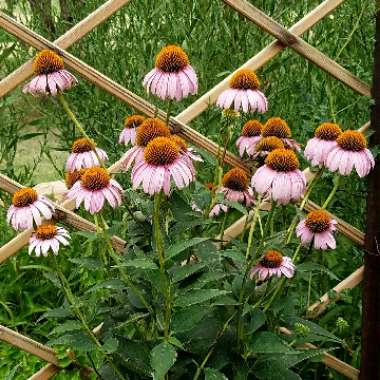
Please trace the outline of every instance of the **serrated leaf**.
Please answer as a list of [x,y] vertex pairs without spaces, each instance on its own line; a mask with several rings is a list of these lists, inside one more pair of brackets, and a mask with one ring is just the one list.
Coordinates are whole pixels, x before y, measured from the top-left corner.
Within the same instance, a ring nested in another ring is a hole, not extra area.
[[249,351],[254,354],[297,354],[297,351],[288,346],[279,336],[271,332],[264,331],[262,332],[255,333],[249,345]]
[[52,309],[44,313],[37,321],[38,322],[39,322],[44,319],[55,318],[66,318],[72,316],[72,312],[67,308],[59,307],[61,308],[58,308]]
[[152,375],[154,380],[162,380],[169,370],[174,364],[177,357],[177,353],[175,349],[171,344],[165,343],[161,343],[153,348],[151,352],[150,359],[150,363],[153,371]]
[[175,283],[181,281],[194,274],[204,269],[207,265],[206,263],[198,263],[194,264],[189,264],[179,267],[175,267],[172,273],[172,281]]
[[189,240],[178,243],[168,248],[166,252],[166,260],[172,259],[184,251],[189,248],[211,239],[208,237],[203,237],[201,238],[197,237],[199,238],[194,238]]
[[49,345],[53,346],[56,345],[66,345],[78,350],[82,352],[89,352],[93,351],[97,349],[97,347],[93,341],[88,335],[81,331],[76,331],[78,332],[62,335],[61,337],[49,341]]
[[89,270],[97,270],[102,267],[102,264],[100,260],[96,258],[84,257],[82,258],[70,258],[69,261],[73,263],[83,267]]
[[228,201],[224,200],[223,203],[232,208],[235,209],[240,212],[244,215],[246,215],[248,214],[247,210],[241,203],[234,201]]
[[103,352],[104,352],[107,354],[111,354],[117,351],[119,343],[119,342],[116,338],[112,337],[106,339],[102,347]]
[[173,331],[177,333],[191,330],[210,312],[210,308],[208,307],[198,305],[194,305],[187,308],[181,309],[175,312],[172,317],[171,323]]
[[215,369],[211,368],[205,368],[204,371],[205,376],[205,380],[228,380],[228,378],[222,373]]
[[326,267],[322,265],[315,263],[311,262],[308,262],[297,265],[297,273],[307,273],[308,276],[311,272],[316,272],[323,273],[327,274],[331,279],[338,281],[340,281],[340,279],[331,271]]
[[59,335],[63,335],[61,334],[77,330],[81,330],[82,327],[79,321],[73,320],[70,320],[66,321],[52,330],[52,332],[48,335],[52,335],[54,334]]
[[225,295],[231,293],[228,291],[216,289],[193,289],[193,290],[183,294],[177,298],[174,302],[175,306],[181,307],[185,307],[209,301],[219,296]]

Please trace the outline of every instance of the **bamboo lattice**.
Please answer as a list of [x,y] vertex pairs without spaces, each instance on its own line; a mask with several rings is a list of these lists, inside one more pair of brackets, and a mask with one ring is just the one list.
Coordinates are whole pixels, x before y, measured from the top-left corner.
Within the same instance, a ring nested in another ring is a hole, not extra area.
[[[338,7],[345,0],[326,0],[291,27],[287,29],[245,0],[223,0],[223,2],[273,36],[275,40],[175,117],[170,118],[169,125],[173,132],[179,134],[189,142],[216,156],[218,152],[218,145],[187,125],[215,102],[219,94],[228,86],[228,82],[232,75],[242,68],[259,69],[287,47],[293,50],[361,95],[371,97],[370,86],[305,41],[300,36]],[[147,116],[154,116],[156,107],[72,55],[65,50],[79,40],[132,0],[109,0],[52,43],[0,11],[0,27],[27,44],[39,50],[49,48],[55,51],[63,57],[67,65],[86,79]],[[34,355],[49,363],[28,380],[42,380],[52,378],[59,370],[57,359],[53,349],[0,325],[0,339]],[[61,204],[55,204],[57,215],[60,221],[76,229],[87,231],[96,231],[96,225],[74,213],[74,203],[66,201]],[[0,97],[5,96],[33,74],[32,61],[30,60],[0,81]],[[15,254],[28,243],[32,230],[26,230],[0,248],[0,263]],[[358,379],[358,370],[329,354],[325,354],[322,361],[328,366],[350,379]],[[334,217],[338,222],[339,231],[357,244],[363,245],[364,234],[343,220]],[[223,241],[228,242],[240,234],[249,224],[252,215],[248,214],[226,229]],[[353,288],[361,282],[364,268],[360,267],[348,277],[334,287],[334,291],[338,294],[345,289]],[[317,317],[325,310],[329,301],[329,295],[325,294],[309,308],[310,317]],[[0,189],[12,194],[23,186],[0,173]],[[225,163],[251,171],[247,163],[231,152],[226,152]],[[126,242],[115,235],[111,240],[118,253],[123,253]],[[304,207],[307,212],[320,207],[309,200]],[[120,164],[120,160],[108,168],[111,173],[119,172]],[[164,111],[158,109],[158,117],[165,121],[166,115]],[[314,175],[309,169],[304,170],[309,181]],[[288,329],[281,328],[283,334],[292,334]],[[362,132],[370,127],[369,122],[361,128]],[[264,201],[261,209],[268,209],[268,205]],[[316,348],[308,343],[306,348]],[[99,332],[100,325],[93,330]]]

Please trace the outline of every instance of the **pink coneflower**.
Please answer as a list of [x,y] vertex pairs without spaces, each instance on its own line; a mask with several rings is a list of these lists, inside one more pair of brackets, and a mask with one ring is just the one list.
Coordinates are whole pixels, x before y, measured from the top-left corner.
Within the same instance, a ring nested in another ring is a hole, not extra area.
[[337,145],[336,140],[342,131],[338,124],[332,123],[323,123],[315,130],[315,136],[307,142],[304,152],[306,158],[310,161],[313,166],[322,166],[324,165],[328,155]]
[[255,72],[249,69],[241,69],[233,75],[229,83],[230,87],[219,95],[216,104],[221,108],[228,109],[233,107],[236,111],[242,110],[244,112],[258,112],[263,113],[267,111],[268,103],[264,94],[259,90],[260,84],[259,80]]
[[239,168],[233,168],[224,175],[222,179],[222,187],[216,191],[224,194],[224,199],[228,201],[235,201],[243,204],[248,207],[252,204],[254,200],[252,188],[249,186],[249,182],[248,177],[245,171]]
[[209,217],[212,218],[220,215],[221,211],[222,212],[226,213],[228,210],[228,206],[223,204],[215,204],[211,210],[210,209]]
[[264,125],[262,131],[262,136],[265,137],[274,136],[282,140],[285,146],[291,149],[295,150],[300,151],[300,144],[291,138],[291,131],[286,121],[279,117],[273,117],[269,119]]
[[238,146],[240,156],[243,157],[245,150],[250,157],[253,153],[256,143],[260,140],[261,136],[262,124],[257,120],[250,120],[246,122],[242,129],[241,134],[236,143],[237,148]]
[[183,155],[184,159],[187,161],[188,165],[191,170],[193,174],[195,174],[195,170],[194,165],[192,161],[203,162],[203,160],[198,153],[188,146],[184,139],[177,135],[172,135],[171,137],[174,142],[176,143],[179,148],[180,154]]
[[303,245],[307,245],[313,241],[313,245],[315,249],[320,249],[324,250],[329,248],[334,249],[336,248],[336,242],[333,233],[336,229],[337,221],[331,218],[328,212],[324,210],[318,210],[310,212],[305,219],[301,220],[296,229],[296,235],[300,238]]
[[103,207],[106,199],[113,209],[121,205],[122,188],[116,180],[112,179],[106,169],[98,167],[93,167],[85,171],[80,180],[76,182],[73,186],[67,193],[67,199],[75,200],[77,209],[84,202],[84,208],[92,214],[99,212]]
[[168,127],[161,120],[154,118],[148,118],[137,128],[136,133],[136,145],[127,151],[122,158],[122,166],[125,171],[128,171],[132,164],[141,162],[144,158],[144,150],[150,141],[157,137],[170,137],[170,131]]
[[163,190],[165,194],[169,195],[171,184],[171,178],[173,178],[175,185],[180,189],[187,186],[195,179],[187,160],[181,155],[177,144],[171,138],[165,137],[157,137],[148,144],[144,152],[144,160],[134,166],[132,173],[132,182],[134,190],[142,183],[144,192],[148,193],[152,195]]
[[169,45],[163,48],[162,48],[156,58],[155,68],[148,73],[145,77],[143,83],[149,93],[150,92],[164,100],[169,99],[175,99],[179,101],[191,94],[193,95],[197,93],[198,89],[198,83],[197,76],[189,61],[187,54],[180,47],[173,45]]
[[360,177],[364,177],[372,170],[375,165],[375,161],[372,154],[368,148],[367,150],[367,142],[365,137],[360,131],[349,130],[340,134],[336,141],[337,145],[328,155],[326,161],[326,166],[330,171],[334,172],[338,170],[341,175],[345,176],[350,174],[354,168],[359,176]]
[[265,159],[270,152],[276,149],[281,149],[285,148],[284,144],[280,138],[274,136],[270,136],[268,137],[261,137],[259,141],[255,144],[253,156],[253,158],[258,158]]
[[57,227],[56,225],[52,224],[41,224],[35,231],[32,235],[29,241],[29,256],[34,251],[37,257],[40,257],[41,254],[46,257],[48,256],[49,250],[52,250],[53,254],[57,256],[59,251],[60,245],[61,244],[65,246],[69,245],[70,236],[67,230],[61,227]]
[[7,222],[17,231],[28,229],[33,227],[33,222],[39,226],[42,222],[42,217],[48,220],[52,218],[54,211],[54,206],[48,199],[43,196],[37,194],[35,190],[31,188],[24,188],[15,192],[12,199],[12,204],[8,210],[7,215]]
[[66,187],[67,189],[71,189],[76,182],[79,181],[86,170],[87,169],[79,169],[81,170],[76,170],[72,172],[66,172],[65,175],[65,181]]
[[258,193],[269,196],[276,202],[280,204],[287,204],[291,201],[298,201],[304,193],[306,186],[306,178],[303,172],[299,170],[299,162],[294,152],[288,149],[276,149],[269,153],[265,161],[265,164],[256,171],[252,178],[252,186]]
[[273,276],[281,277],[283,275],[288,278],[293,278],[295,270],[295,266],[292,261],[291,257],[284,256],[279,252],[275,250],[268,250],[258,263],[251,270],[250,274],[250,278],[253,279],[256,275],[260,281],[264,281],[264,280]]
[[102,163],[108,160],[107,153],[103,150],[95,146],[93,142],[92,142],[86,138],[80,138],[75,141],[72,145],[71,153],[68,158],[66,164],[66,171],[70,172],[77,171],[83,168],[90,168],[96,166],[100,166],[101,164],[98,159],[98,155]]
[[59,90],[62,92],[77,83],[77,79],[68,71],[64,69],[64,62],[62,58],[53,51],[47,49],[39,52],[36,56],[33,63],[35,76],[31,81],[24,86],[23,91],[25,93],[30,93],[34,95],[43,94],[56,96]]
[[145,117],[141,115],[133,115],[126,117],[124,120],[124,127],[120,135],[119,139],[119,143],[122,144],[127,145],[131,144],[134,145],[136,140],[136,128],[142,124],[142,123],[145,119]]

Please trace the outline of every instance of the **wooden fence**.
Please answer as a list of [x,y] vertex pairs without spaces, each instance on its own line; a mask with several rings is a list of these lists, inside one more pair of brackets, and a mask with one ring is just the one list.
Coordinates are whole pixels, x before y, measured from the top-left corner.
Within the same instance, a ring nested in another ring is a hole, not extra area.
[[[371,97],[370,86],[305,41],[300,36],[318,22],[337,8],[345,0],[326,0],[291,27],[287,29],[245,0],[220,0],[277,39],[271,43],[175,117],[170,117],[169,125],[173,132],[179,134],[189,142],[216,156],[218,152],[218,145],[192,128],[188,124],[214,103],[221,92],[228,87],[229,80],[236,71],[242,68],[257,70],[286,48],[290,48],[361,95]],[[39,50],[47,48],[54,50],[64,58],[66,65],[97,86],[142,113],[151,117],[156,113],[156,107],[134,93],[72,55],[66,49],[79,40],[132,0],[108,0],[104,4],[59,38],[53,42],[49,41],[0,11],[0,27],[27,44]],[[40,358],[49,363],[28,380],[44,380],[52,378],[59,370],[57,357],[51,348],[0,325],[0,339]],[[61,204],[55,204],[57,215],[60,221],[76,229],[86,231],[96,231],[96,225],[74,213],[74,202],[66,201]],[[0,81],[0,97],[4,97],[33,74],[32,59]],[[27,244],[33,231],[27,229],[0,248],[0,263],[14,255]],[[337,371],[349,379],[358,379],[359,370],[329,354],[325,354],[322,360],[325,365]],[[360,267],[333,288],[337,296],[344,290],[357,286],[363,279],[363,267]],[[338,223],[338,230],[354,242],[361,246],[364,241],[364,234],[348,223],[334,216]],[[224,239],[226,243],[240,234],[249,224],[252,214],[242,218],[225,230]],[[330,301],[327,293],[309,308],[310,318],[315,318],[322,314]],[[12,194],[23,186],[0,173],[0,189]],[[231,152],[226,153],[225,162],[232,166],[238,166],[250,173],[250,169],[245,162]],[[127,242],[115,235],[111,241],[117,251],[122,252]],[[307,212],[321,207],[309,200],[304,208]],[[109,172],[119,172],[120,160],[109,167]],[[158,117],[165,121],[166,115],[164,111],[158,109]],[[309,182],[314,174],[308,169],[304,170]],[[366,131],[370,126],[369,121],[359,130]],[[282,327],[281,332],[285,334],[292,333]],[[262,202],[262,209],[267,209],[268,205]],[[315,348],[310,343],[304,348]],[[98,332],[102,326],[98,326],[93,331]]]

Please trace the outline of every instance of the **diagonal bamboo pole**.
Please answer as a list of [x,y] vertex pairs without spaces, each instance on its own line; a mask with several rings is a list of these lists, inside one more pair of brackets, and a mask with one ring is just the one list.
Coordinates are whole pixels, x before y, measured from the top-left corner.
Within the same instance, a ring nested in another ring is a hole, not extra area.
[[359,79],[332,59],[328,57],[299,37],[285,28],[273,19],[245,0],[222,0],[228,5],[245,17],[276,38],[283,44],[289,47],[337,79],[364,96],[371,96],[370,86]]
[[42,368],[37,372],[27,379],[30,380],[48,380],[55,376],[60,370],[61,369],[53,364],[48,364]]
[[[220,82],[179,114],[175,117],[184,123],[188,123],[198,116],[212,104],[216,101],[219,94],[228,87],[228,84],[232,76],[239,70],[244,68],[248,68],[253,70],[257,70],[263,66],[269,61],[279,54],[286,47],[279,41],[273,41],[261,51],[251,58],[240,67]],[[344,0],[326,0],[319,5],[290,28],[289,32],[299,35],[304,33],[330,13],[341,4]]]
[[[322,362],[328,367],[333,369],[342,374],[348,378],[353,380],[357,380],[359,375],[359,370],[344,362],[338,359],[334,356],[328,353],[325,353],[322,358]],[[311,349],[317,349],[317,347],[310,343],[306,343],[298,348]],[[282,333],[289,336],[293,333],[288,329],[284,327],[280,327],[279,330]]]
[[[109,0],[102,5],[73,27],[56,40],[53,42],[63,49],[67,49],[76,42],[81,39],[99,25],[105,21],[125,5],[132,0]],[[31,76],[33,75],[33,60],[29,60],[9,75],[0,81],[0,97],[4,96],[14,89],[20,84]]]
[[30,338],[16,332],[4,326],[0,325],[0,340],[1,340],[19,348],[52,364],[58,365],[58,360],[55,354],[53,349],[38,342]]

